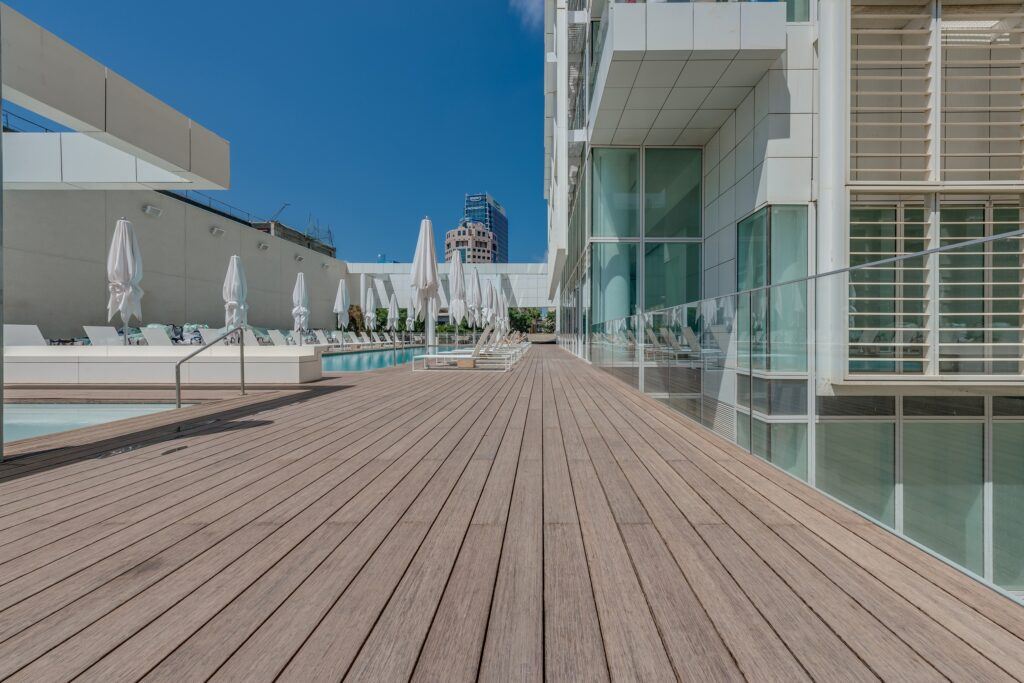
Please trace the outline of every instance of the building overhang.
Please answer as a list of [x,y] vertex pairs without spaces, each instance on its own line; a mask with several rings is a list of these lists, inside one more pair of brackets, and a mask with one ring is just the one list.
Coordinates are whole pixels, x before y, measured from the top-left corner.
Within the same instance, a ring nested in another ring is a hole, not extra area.
[[[227,189],[230,184],[230,147],[228,142],[169,106],[5,5],[0,4],[0,40],[2,44],[2,97],[121,154],[118,163],[126,166],[130,157],[143,178],[163,174],[163,183],[177,179],[173,186],[180,189]],[[16,142],[42,150],[54,147],[55,138]],[[148,187],[147,183],[138,183],[139,188]],[[112,160],[116,154],[104,152]],[[19,132],[19,136],[37,134]],[[55,140],[59,147],[64,140]]]
[[592,144],[657,145],[701,145],[706,143],[786,49],[786,6],[784,2],[682,3],[614,3],[609,4],[605,16],[607,26],[588,118],[589,137]]

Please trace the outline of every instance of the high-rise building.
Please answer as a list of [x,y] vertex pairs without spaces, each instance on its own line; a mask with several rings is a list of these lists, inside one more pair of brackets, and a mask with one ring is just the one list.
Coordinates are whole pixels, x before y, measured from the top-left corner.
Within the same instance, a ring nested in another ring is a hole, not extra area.
[[465,198],[464,215],[465,220],[482,223],[484,227],[493,233],[497,248],[493,263],[509,263],[508,238],[508,219],[504,207],[488,193],[479,193],[477,194],[467,194]]
[[446,233],[445,244],[445,261],[451,261],[453,252],[460,251],[462,263],[497,263],[497,253],[498,245],[493,232],[485,227],[483,223],[464,219],[457,226]]
[[1019,474],[1024,471],[1024,257],[1024,91],[1019,87],[1024,51],[1020,36],[1020,4],[975,3],[963,0],[854,0],[712,3],[649,3],[554,0],[545,21],[551,68],[545,71],[545,193],[549,206],[549,294],[559,302],[558,331],[561,345],[903,537],[922,545],[962,569],[1011,591],[1024,592],[1024,503]]

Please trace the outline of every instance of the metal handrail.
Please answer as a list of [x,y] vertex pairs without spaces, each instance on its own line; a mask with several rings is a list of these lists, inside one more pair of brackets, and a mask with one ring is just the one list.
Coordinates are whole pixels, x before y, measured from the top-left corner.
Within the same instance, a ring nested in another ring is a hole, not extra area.
[[246,395],[245,386],[244,359],[244,325],[239,325],[226,332],[178,361],[175,366],[176,398],[176,407],[180,409],[182,405],[181,398],[181,382],[180,369],[182,364],[223,340],[236,332],[242,332],[239,336],[240,356],[240,386],[242,395]]

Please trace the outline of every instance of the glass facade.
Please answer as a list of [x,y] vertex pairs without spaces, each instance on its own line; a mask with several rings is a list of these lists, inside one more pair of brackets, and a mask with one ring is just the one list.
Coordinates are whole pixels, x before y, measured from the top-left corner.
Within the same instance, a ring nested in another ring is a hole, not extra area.
[[[735,293],[701,300],[703,261],[700,152],[688,149],[592,147],[570,212],[568,260],[562,278],[562,341],[595,365],[781,469],[962,568],[1006,588],[1024,590],[1024,399],[975,393],[970,386],[948,393],[878,383],[889,376],[947,375],[976,378],[1024,374],[1024,271],[1021,208],[1005,197],[958,198],[939,195],[852,197],[849,227],[850,271],[813,278],[815,236],[808,204],[766,205],[734,223]],[[831,379],[870,377],[873,395]],[[920,253],[939,246],[942,253]]]

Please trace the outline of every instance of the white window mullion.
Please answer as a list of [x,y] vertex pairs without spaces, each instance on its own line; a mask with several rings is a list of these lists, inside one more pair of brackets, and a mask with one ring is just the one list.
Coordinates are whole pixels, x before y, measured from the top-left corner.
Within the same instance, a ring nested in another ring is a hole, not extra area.
[[[927,290],[928,294],[927,313],[928,336],[927,359],[925,374],[932,375],[939,375],[940,333],[940,311],[939,256],[934,254],[927,257]],[[940,234],[940,198],[938,194],[927,195],[928,224],[927,243],[927,249],[936,249],[941,245]]]
[[929,141],[928,145],[930,178],[933,182],[941,179],[942,154],[942,126],[941,115],[942,81],[941,77],[942,61],[941,18],[941,1],[933,0],[931,10],[931,20],[929,80],[929,112],[930,120]]

